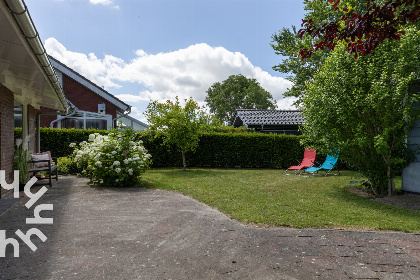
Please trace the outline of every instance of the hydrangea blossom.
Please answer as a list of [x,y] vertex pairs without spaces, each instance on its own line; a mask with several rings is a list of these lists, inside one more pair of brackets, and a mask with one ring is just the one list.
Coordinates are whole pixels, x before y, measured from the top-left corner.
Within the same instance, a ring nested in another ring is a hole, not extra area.
[[140,175],[146,171],[150,164],[150,160],[151,156],[142,145],[142,141],[137,141],[135,133],[130,129],[125,129],[122,131],[115,130],[107,135],[101,135],[97,133],[88,135],[90,140],[81,142],[78,146],[74,143],[70,144],[71,147],[75,147],[73,154],[73,158],[79,167],[84,169],[82,174],[88,176],[91,184],[110,186],[126,186],[136,184],[140,179]]

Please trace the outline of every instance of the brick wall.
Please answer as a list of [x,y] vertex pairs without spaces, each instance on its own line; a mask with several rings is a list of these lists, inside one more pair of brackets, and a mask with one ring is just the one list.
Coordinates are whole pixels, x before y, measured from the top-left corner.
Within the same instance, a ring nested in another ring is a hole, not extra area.
[[6,170],[6,182],[11,183],[13,179],[13,163],[14,141],[14,97],[12,92],[2,85],[0,83],[0,170]]
[[[72,103],[78,108],[83,111],[87,111],[97,113],[98,111],[98,104],[106,104],[106,114],[111,114],[113,119],[116,118],[116,115],[118,107],[113,104],[100,96],[86,87],[64,74],[62,74],[63,88],[64,93],[67,99]],[[49,127],[51,122],[57,118],[56,116],[41,116],[41,127]],[[56,125],[53,126],[56,127]]]

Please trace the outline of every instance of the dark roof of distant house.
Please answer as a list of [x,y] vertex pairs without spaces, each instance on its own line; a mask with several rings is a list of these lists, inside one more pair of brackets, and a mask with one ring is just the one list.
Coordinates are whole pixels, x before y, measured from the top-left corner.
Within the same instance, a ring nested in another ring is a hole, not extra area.
[[88,88],[105,99],[109,101],[118,107],[123,111],[129,110],[132,107],[110,93],[101,87],[97,85],[77,72],[72,69],[52,56],[48,55],[49,58],[52,64],[55,69],[62,72],[71,78],[75,80],[84,86]]
[[274,110],[252,109],[237,109],[235,118],[234,122],[234,126],[238,126],[245,125],[243,126],[252,125],[300,125],[304,123],[304,119],[299,110]]

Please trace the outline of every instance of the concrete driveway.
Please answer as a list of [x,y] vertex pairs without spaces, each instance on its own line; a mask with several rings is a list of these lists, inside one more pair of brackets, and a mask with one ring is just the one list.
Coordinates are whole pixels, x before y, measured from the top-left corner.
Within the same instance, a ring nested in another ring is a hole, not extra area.
[[[0,259],[0,279],[306,279],[420,279],[420,234],[326,230],[302,230],[283,228],[253,228],[234,221],[214,209],[183,195],[161,190],[139,189],[102,189],[86,186],[86,179],[68,176],[60,178],[29,210],[24,205],[29,198],[22,198],[0,216],[0,229],[6,230],[6,237],[20,240],[20,258],[13,257],[12,245],[7,246],[6,257]],[[48,239],[44,242],[34,235],[32,240],[37,249],[34,253],[14,232],[19,229],[25,234],[30,228],[38,228]],[[41,217],[54,219],[52,224],[38,224],[26,225],[26,218],[33,217],[35,207],[42,204],[53,204],[54,209],[41,211]]]

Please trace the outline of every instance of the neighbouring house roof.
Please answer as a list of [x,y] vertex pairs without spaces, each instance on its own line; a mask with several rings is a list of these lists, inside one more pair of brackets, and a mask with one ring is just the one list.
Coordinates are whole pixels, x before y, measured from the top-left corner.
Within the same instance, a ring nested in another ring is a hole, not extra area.
[[233,123],[235,127],[243,126],[256,125],[300,125],[304,123],[304,119],[299,110],[274,110],[252,109],[237,109],[235,118]]
[[53,57],[49,56],[51,62],[56,71],[63,73],[100,96],[106,100],[110,102],[119,108],[122,112],[126,112],[131,110],[131,106],[122,101],[113,95],[83,76],[78,73],[64,64]]
[[[148,125],[144,123],[139,120],[127,115],[121,115],[123,116],[119,116],[119,118],[123,118],[124,120],[124,118],[137,124],[146,128],[148,128]],[[124,125],[124,121],[123,119],[123,123]]]
[[23,1],[6,0],[0,2],[0,83],[13,92],[15,99],[24,104],[29,104],[38,110],[41,107],[47,108],[64,112],[68,111],[68,107],[63,91],[46,54],[45,49],[38,35],[38,33]]

